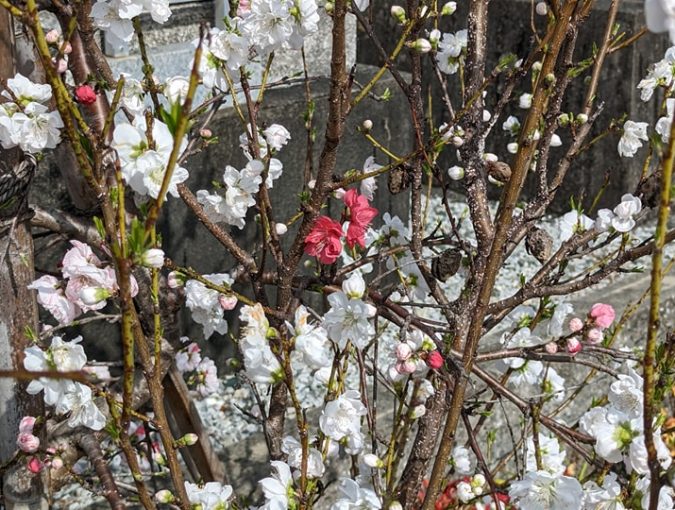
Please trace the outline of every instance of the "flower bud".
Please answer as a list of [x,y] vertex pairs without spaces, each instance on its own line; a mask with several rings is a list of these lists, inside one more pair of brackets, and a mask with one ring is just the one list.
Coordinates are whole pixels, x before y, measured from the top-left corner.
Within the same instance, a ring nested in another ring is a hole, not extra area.
[[598,344],[602,342],[604,335],[601,329],[596,328],[592,328],[587,332],[586,337],[587,341],[592,344]]
[[422,38],[418,38],[418,39],[411,43],[410,46],[411,48],[420,53],[427,53],[431,51],[432,47],[431,43],[426,39]]
[[64,55],[68,55],[68,54],[72,53],[72,46],[70,42],[66,42],[66,43],[64,46],[63,51]]
[[484,475],[480,473],[476,473],[473,477],[471,481],[471,485],[474,490],[475,493],[477,488],[481,488],[485,485],[486,481],[486,479]]
[[426,413],[426,406],[423,404],[422,404],[415,406],[411,411],[411,418],[413,419],[417,419],[425,415]]
[[189,89],[189,80],[182,76],[175,76],[168,79],[167,80],[164,86],[163,92],[170,103],[181,103],[186,99]]
[[168,489],[163,489],[155,493],[155,499],[158,503],[165,504],[169,504],[174,503],[175,499],[174,495]]
[[483,122],[489,122],[491,118],[491,113],[487,110],[483,110],[482,116]]
[[167,283],[168,287],[173,289],[184,286],[185,281],[184,276],[180,273],[176,271],[171,271],[167,277]]
[[327,14],[332,15],[332,14],[334,11],[335,7],[334,2],[330,1],[327,1],[325,5],[325,9],[327,13]]
[[507,151],[511,154],[516,154],[518,151],[518,143],[514,142],[507,144]]
[[535,10],[537,14],[541,16],[545,16],[546,15],[548,11],[548,6],[547,8],[546,2],[542,1],[536,4]]
[[164,260],[165,256],[163,250],[156,248],[152,248],[145,251],[141,257],[141,265],[148,267],[157,269],[161,268],[164,264]]
[[153,452],[152,458],[157,465],[162,467],[167,465],[166,459],[164,455],[160,452],[155,451],[157,452]]
[[577,124],[581,125],[585,124],[588,120],[588,115],[583,113],[581,113],[576,116],[575,121]]
[[522,109],[528,109],[531,107],[532,101],[532,94],[528,93],[523,93],[519,98],[519,107]]
[[412,348],[405,342],[401,342],[396,345],[395,352],[396,356],[399,361],[404,361],[408,359],[412,354]]
[[388,510],[403,510],[403,507],[401,503],[397,501],[394,501],[389,504]]
[[542,68],[542,62],[540,61],[535,61],[532,66],[532,71],[538,73]]
[[75,88],[74,95],[77,102],[81,104],[88,105],[93,104],[97,98],[96,93],[92,87],[86,83]]
[[404,8],[398,5],[393,5],[391,8],[390,12],[392,17],[397,20],[400,24],[404,24],[406,21],[406,12]]
[[544,347],[545,349],[548,354],[556,354],[558,350],[558,347],[556,342],[547,342]]
[[432,369],[439,369],[444,365],[444,360],[441,354],[437,349],[428,353],[425,360],[428,367]]
[[360,273],[355,272],[347,279],[343,281],[342,285],[342,289],[345,294],[351,299],[360,299],[365,294],[366,285],[364,280]]
[[493,153],[484,153],[483,155],[483,159],[487,162],[495,162],[499,161],[499,159],[497,155]]
[[195,445],[199,439],[196,433],[188,433],[183,436],[175,441],[176,448],[178,448]]
[[29,453],[34,453],[39,449],[40,443],[39,438],[30,433],[25,432],[19,434],[17,438],[17,445],[22,452]]
[[568,113],[563,113],[558,116],[558,122],[559,126],[564,127],[568,125],[570,121],[570,117]]
[[429,35],[429,41],[434,49],[436,49],[440,40],[442,35],[441,31],[437,29],[432,29]]
[[342,200],[346,193],[347,192],[343,189],[345,188],[338,188],[333,192],[333,196],[338,200]]
[[376,469],[380,469],[384,467],[384,463],[377,455],[371,453],[363,455],[363,462],[369,467]]
[[99,287],[85,287],[80,291],[79,296],[80,300],[87,306],[93,306],[99,303],[108,299],[111,295],[110,291],[107,289]]
[[567,353],[573,356],[580,352],[582,348],[582,346],[578,339],[576,337],[572,337],[567,340]]
[[19,426],[19,433],[32,433],[36,422],[36,418],[32,416],[24,416],[21,420]]
[[558,147],[562,145],[562,141],[560,137],[556,134],[554,134],[551,136],[550,145],[552,147]]
[[37,474],[40,473],[43,467],[43,463],[36,457],[34,456],[29,459],[27,463],[27,467],[33,474]]
[[315,188],[316,184],[316,180],[315,179],[311,179],[307,184],[308,189],[312,190]]
[[368,132],[373,128],[373,124],[372,120],[368,119],[367,119],[363,121],[362,126],[363,131],[367,133]]
[[68,68],[68,63],[66,59],[62,58],[63,59],[58,59],[58,61],[53,61],[55,69],[58,74],[62,74],[66,72]]
[[45,34],[45,39],[48,44],[55,44],[59,39],[59,32],[53,29],[51,30]]
[[441,15],[444,16],[448,16],[454,14],[456,10],[457,6],[456,7],[456,2],[450,1],[451,2],[446,2],[443,6],[441,10]]
[[275,233],[279,236],[281,236],[287,233],[288,229],[288,227],[283,223],[276,223],[274,227],[275,229]]
[[396,368],[397,372],[404,375],[408,375],[414,373],[417,367],[415,360],[408,358],[410,359],[403,360],[396,363]]
[[211,130],[207,128],[203,128],[199,130],[199,133],[202,138],[210,138],[214,135],[213,134]]
[[573,333],[576,333],[582,330],[584,326],[584,324],[582,320],[576,317],[573,317],[569,322],[568,326],[569,330]]
[[451,180],[457,181],[463,179],[465,175],[465,171],[464,168],[456,165],[451,167],[448,170],[448,174]]
[[220,294],[218,298],[220,305],[222,309],[227,311],[232,310],[236,307],[238,300],[236,296],[232,295],[228,295]]
[[56,470],[61,469],[64,465],[63,459],[59,456],[56,456],[51,459],[51,468]]
[[458,148],[462,146],[464,142],[464,140],[459,136],[453,136],[451,140],[452,143],[454,147]]

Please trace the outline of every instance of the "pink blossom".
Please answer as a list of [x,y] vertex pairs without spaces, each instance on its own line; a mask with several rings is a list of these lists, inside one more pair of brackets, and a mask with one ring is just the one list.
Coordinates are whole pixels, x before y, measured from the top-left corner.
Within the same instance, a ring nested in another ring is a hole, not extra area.
[[42,470],[43,466],[43,464],[37,457],[33,456],[28,460],[27,465],[28,468],[32,473],[37,474]]
[[31,434],[33,432],[34,426],[36,422],[36,418],[32,416],[24,416],[21,420],[19,426],[19,433],[27,433]]
[[34,453],[39,449],[40,443],[39,438],[30,433],[23,432],[18,435],[17,440],[17,445],[22,452],[29,453]]
[[62,468],[64,464],[62,459],[60,456],[56,456],[51,459],[51,466],[52,468],[57,470]]
[[343,200],[348,209],[349,225],[347,231],[347,244],[352,249],[357,243],[361,248],[365,248],[365,234],[372,220],[378,213],[377,209],[370,206],[366,197],[358,194],[357,189],[351,189],[345,193]]
[[605,329],[611,325],[615,318],[615,311],[611,305],[600,303],[595,303],[591,308],[589,313],[589,317],[594,320],[594,325],[601,329]]
[[196,370],[202,360],[201,355],[201,350],[198,344],[192,341],[187,347],[176,354],[176,367],[181,372],[190,372]]
[[433,369],[438,369],[442,367],[444,363],[444,360],[441,354],[437,349],[433,351],[428,353],[425,360],[427,365],[428,366]]
[[236,296],[232,295],[227,295],[221,294],[218,298],[220,306],[224,310],[232,310],[236,307],[238,300]]
[[59,34],[56,30],[52,29],[45,34],[45,39],[48,44],[52,44],[56,43],[59,39]]
[[244,19],[251,11],[251,0],[239,0],[237,11],[236,15]]
[[587,341],[592,344],[597,344],[603,341],[604,335],[601,329],[596,328],[592,328],[587,332],[586,337]]
[[558,346],[556,342],[548,342],[544,347],[547,353],[549,354],[553,354],[557,353],[558,349]]
[[62,273],[65,278],[69,278],[85,274],[89,271],[91,266],[99,267],[101,262],[88,245],[76,240],[71,240],[73,247],[67,251],[62,261]]
[[576,337],[572,337],[567,340],[567,353],[573,356],[580,352],[582,348],[582,345]]
[[174,289],[183,286],[184,282],[183,277],[179,273],[175,271],[171,271],[167,277],[167,283],[168,287]]
[[402,374],[411,374],[415,372],[417,365],[415,361],[410,359],[400,361],[396,363],[396,371]]
[[342,234],[342,228],[339,222],[333,220],[326,216],[320,216],[314,223],[311,231],[305,239],[305,246],[304,250],[308,255],[317,257],[320,263],[325,264],[330,264],[334,263],[341,253],[343,248],[341,240]]
[[31,283],[28,288],[38,291],[37,299],[38,303],[54,316],[58,323],[63,325],[72,323],[75,318],[81,314],[80,308],[66,297],[62,288],[60,280],[50,275],[45,275]]
[[409,344],[405,342],[401,342],[397,344],[395,350],[396,356],[399,361],[405,361],[410,357],[412,353],[412,349]]
[[197,384],[196,389],[202,397],[210,395],[218,390],[218,384],[217,369],[213,361],[209,358],[204,357],[197,368]]
[[576,317],[573,317],[569,322],[569,328],[572,333],[576,333],[582,330],[584,326],[584,324],[582,320]]

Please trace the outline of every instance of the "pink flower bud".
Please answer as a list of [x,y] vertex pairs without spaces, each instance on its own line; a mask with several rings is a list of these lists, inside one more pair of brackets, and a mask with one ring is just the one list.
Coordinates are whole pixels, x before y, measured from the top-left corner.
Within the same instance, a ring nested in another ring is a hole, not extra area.
[[19,434],[17,438],[17,444],[20,450],[26,453],[35,453],[39,449],[40,443],[39,438],[30,433],[24,433]]
[[567,352],[571,355],[573,356],[580,352],[582,348],[582,345],[576,337],[572,337],[567,340]]
[[245,17],[251,12],[251,0],[239,0],[237,11],[237,16],[244,18]]
[[81,104],[88,105],[93,104],[97,98],[96,93],[90,85],[85,84],[79,86],[75,88],[74,96],[76,101]]
[[436,351],[429,352],[426,357],[425,361],[426,361],[427,366],[433,369],[439,369],[444,365],[444,360],[442,356],[438,350],[434,350]]
[[43,466],[42,462],[36,457],[32,457],[28,460],[27,465],[28,468],[32,473],[37,474],[42,470]]
[[55,67],[58,74],[62,74],[66,72],[68,68],[68,64],[67,60],[63,59],[59,59],[55,64]]
[[66,55],[70,54],[72,51],[72,46],[70,42],[66,42],[66,43],[63,49],[63,53]]
[[411,374],[415,372],[417,366],[414,360],[409,359],[404,361],[399,361],[396,365],[396,370],[401,374]]
[[569,322],[569,328],[572,333],[576,333],[582,330],[584,325],[583,321],[577,317],[573,317]]
[[604,335],[601,329],[596,328],[592,328],[587,332],[586,337],[587,341],[592,344],[596,344],[601,343],[604,337]]
[[218,299],[221,307],[225,310],[232,310],[236,307],[238,300],[234,295],[225,295],[221,294]]
[[211,138],[213,135],[212,131],[210,129],[206,128],[201,128],[203,129],[200,129],[199,133],[202,138]]
[[590,308],[589,317],[594,320],[594,325],[601,329],[605,329],[611,325],[615,318],[615,312],[612,306],[607,304],[597,303]]
[[55,30],[51,30],[45,34],[45,39],[48,44],[53,44],[57,42],[59,38],[59,33]]
[[557,343],[553,342],[547,342],[549,343],[545,344],[545,349],[548,354],[553,354],[557,353],[558,349]]
[[412,352],[411,346],[404,342],[397,343],[395,350],[396,356],[399,361],[405,361],[411,356]]
[[173,271],[168,274],[167,279],[167,283],[168,287],[174,289],[183,286],[184,282],[183,278],[180,274],[175,271]]
[[32,434],[33,430],[36,420],[36,418],[32,416],[24,416],[21,420],[19,426],[19,433],[27,433]]
[[62,468],[64,464],[62,459],[58,456],[57,456],[53,458],[52,457],[51,464],[52,469],[56,469],[57,470]]

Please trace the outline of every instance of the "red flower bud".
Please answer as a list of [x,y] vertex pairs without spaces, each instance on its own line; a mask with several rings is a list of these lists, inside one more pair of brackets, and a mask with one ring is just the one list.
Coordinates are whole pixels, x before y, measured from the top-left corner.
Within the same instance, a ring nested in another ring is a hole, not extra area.
[[429,352],[426,357],[426,362],[427,366],[433,369],[439,369],[444,365],[444,360],[442,356],[438,350],[434,350],[436,351]]
[[76,101],[81,104],[89,105],[95,102],[97,98],[96,93],[90,85],[85,84],[79,86],[75,88],[74,96]]

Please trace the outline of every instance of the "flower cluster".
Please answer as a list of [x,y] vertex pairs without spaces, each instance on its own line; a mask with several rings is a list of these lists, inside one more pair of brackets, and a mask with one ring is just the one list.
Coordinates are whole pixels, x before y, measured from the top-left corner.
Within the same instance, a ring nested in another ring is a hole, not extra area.
[[50,111],[45,104],[49,102],[52,96],[51,87],[45,84],[35,84],[19,73],[15,77],[7,80],[7,87],[0,95],[5,98],[5,102],[0,103],[0,144],[5,150],[18,146],[22,151],[30,153],[38,153],[46,149],[53,149],[61,142],[60,130],[64,126],[58,111]]
[[[174,138],[166,124],[154,119],[151,132],[148,131],[145,116],[136,116],[132,124],[119,122],[113,133],[113,141],[111,145],[117,152],[120,159],[122,173],[127,185],[141,197],[149,196],[157,200],[165,176],[170,156],[174,146]],[[168,188],[168,194],[178,197],[177,185],[187,180],[189,176],[188,171],[183,167],[175,166],[171,175]],[[187,145],[187,137],[180,141],[179,154],[183,152]]]
[[[594,407],[582,416],[579,422],[581,429],[596,439],[595,450],[598,456],[611,464],[623,462],[629,473],[635,472],[639,478],[635,489],[643,494],[642,507],[648,508],[650,478],[644,434],[643,401],[643,379],[632,367],[624,366],[623,371],[610,386],[607,405]],[[672,461],[669,450],[661,438],[660,427],[654,426],[654,440],[658,461],[662,469],[668,469]],[[662,487],[660,500],[668,501],[670,506],[659,503],[659,510],[672,507],[675,494],[671,487]],[[593,483],[589,489],[597,499],[599,488]],[[605,491],[612,492],[606,487]]]
[[636,223],[634,218],[642,209],[642,204],[641,199],[630,194],[624,194],[621,199],[621,203],[616,206],[613,210],[605,209],[598,210],[598,217],[594,225],[597,230],[602,231],[607,231],[610,227],[618,232],[625,233],[630,231],[634,228]]
[[450,74],[456,74],[463,62],[465,57],[466,49],[468,42],[468,34],[467,30],[461,30],[454,34],[450,33],[443,33],[438,43],[438,51],[436,55],[436,60],[438,67],[443,73]]
[[[224,311],[233,309],[236,305],[237,299],[231,295],[223,294],[207,286],[200,281],[190,279],[185,283],[186,305],[190,310],[193,321],[203,326],[204,335],[207,340],[215,332],[225,334],[228,330],[228,324],[224,316]],[[224,286],[228,288],[232,285],[233,281],[229,274],[224,273],[220,274],[211,274],[203,275],[204,279],[218,286]]]
[[[85,426],[94,430],[101,430],[105,425],[106,419],[94,402],[91,388],[82,383],[67,379],[54,379],[42,377],[31,381],[27,388],[28,393],[34,395],[42,391],[45,403],[54,407],[57,414],[63,414],[70,413],[67,421],[69,426],[74,428],[81,425]],[[83,370],[88,360],[80,343],[82,338],[78,337],[69,342],[63,341],[62,337],[54,336],[48,349],[44,350],[37,346],[28,347],[24,352],[25,357],[23,363],[26,370],[33,372],[55,371],[62,372],[75,372]]]
[[262,384],[271,384],[282,379],[283,375],[283,370],[277,358],[271,350],[268,339],[276,335],[277,331],[270,327],[261,303],[251,306],[245,306],[241,308],[240,318],[246,325],[239,343],[239,347],[243,356],[246,373],[253,381]]
[[[37,300],[57,321],[61,325],[69,324],[84,312],[92,310],[99,310],[105,307],[108,299],[117,294],[119,290],[114,269],[112,265],[106,265],[95,255],[90,246],[77,240],[71,240],[73,247],[67,251],[62,260],[62,275],[66,281],[64,289],[64,282],[51,275],[44,275],[33,282],[27,287],[38,292]],[[138,293],[138,287],[135,278],[130,275],[130,284],[132,297]]]
[[[321,216],[316,219],[310,232],[305,239],[305,251],[308,255],[317,257],[321,264],[331,264],[335,262],[342,252],[343,225],[327,216]],[[371,222],[378,212],[376,208],[370,206],[368,200],[364,195],[360,195],[354,188],[344,192],[342,199],[346,207],[345,216],[346,222],[346,242],[350,249],[357,245],[362,248],[366,247],[366,234]]]
[[416,329],[410,333],[405,341],[398,342],[394,349],[394,360],[388,371],[391,379],[395,381],[399,381],[409,375],[417,378],[425,376],[429,368],[438,369],[443,365],[443,359],[440,353],[436,350],[436,346],[430,338]]
[[[201,349],[197,343],[191,342],[177,352],[175,358],[176,368],[180,371],[187,383],[189,388],[194,389],[201,397],[205,397],[217,391],[219,386],[217,374],[217,368],[211,358],[201,356]],[[185,343],[190,340],[184,336],[181,340]]]

